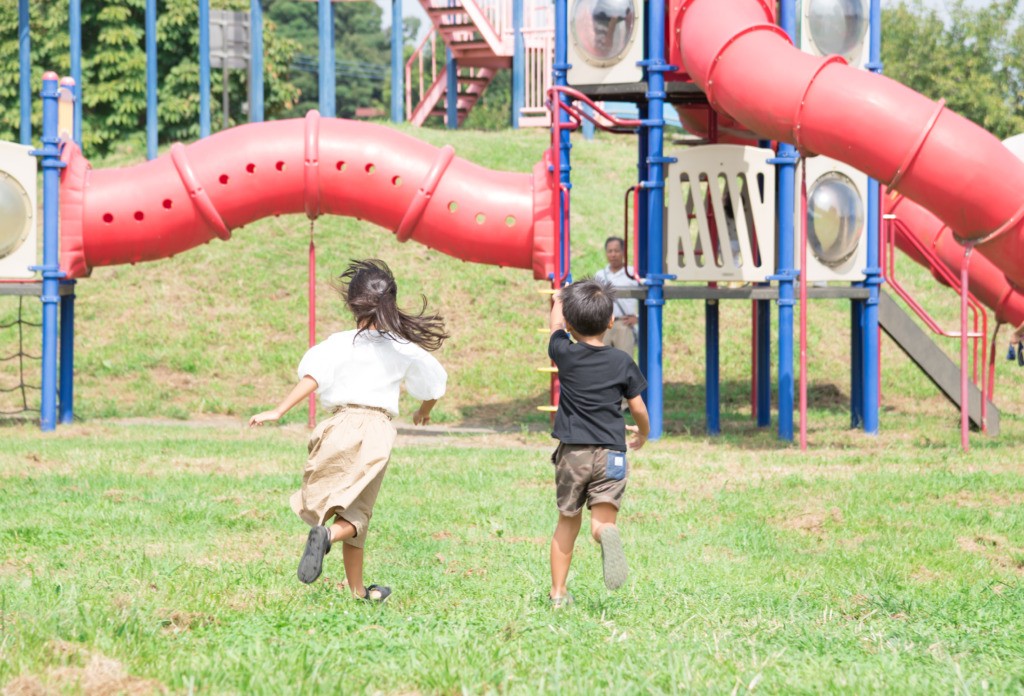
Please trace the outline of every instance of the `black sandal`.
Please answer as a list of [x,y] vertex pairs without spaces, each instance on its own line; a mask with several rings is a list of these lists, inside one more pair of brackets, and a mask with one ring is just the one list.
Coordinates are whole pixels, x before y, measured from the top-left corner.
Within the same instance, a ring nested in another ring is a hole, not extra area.
[[372,584],[365,588],[365,593],[361,600],[376,603],[384,603],[392,593],[391,588],[375,584]]
[[331,547],[330,534],[329,530],[323,526],[316,526],[310,530],[307,540],[298,568],[297,574],[300,581],[307,584],[314,582],[322,574],[323,560],[325,555],[330,552]]

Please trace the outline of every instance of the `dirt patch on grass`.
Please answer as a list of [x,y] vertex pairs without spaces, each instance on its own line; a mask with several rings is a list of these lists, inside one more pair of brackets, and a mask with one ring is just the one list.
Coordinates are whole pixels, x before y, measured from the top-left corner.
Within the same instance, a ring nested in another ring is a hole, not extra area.
[[783,520],[777,520],[773,522],[783,528],[797,531],[809,535],[820,537],[825,535],[827,526],[842,524],[843,518],[841,511],[837,507],[833,507],[828,510],[811,510]]
[[121,695],[138,696],[169,693],[167,687],[158,681],[134,676],[128,673],[123,664],[100,653],[91,651],[84,646],[64,641],[52,641],[48,647],[54,659],[65,664],[49,668],[43,675],[28,674],[17,677],[4,686],[2,694],[6,696],[47,696],[60,693],[80,693],[86,696],[106,696]]
[[961,550],[973,554],[980,555],[1001,568],[1020,575],[1024,575],[1024,549],[1012,546],[1005,537],[998,535],[975,535],[957,537],[957,544]]
[[209,625],[217,624],[217,617],[207,614],[196,612],[189,612],[177,610],[170,610],[164,609],[157,612],[157,619],[163,627],[165,631],[174,632],[182,632]]
[[942,502],[964,508],[1001,508],[1024,505],[1024,493],[1013,492],[1009,493],[997,492],[981,492],[961,491],[956,494],[946,496]]

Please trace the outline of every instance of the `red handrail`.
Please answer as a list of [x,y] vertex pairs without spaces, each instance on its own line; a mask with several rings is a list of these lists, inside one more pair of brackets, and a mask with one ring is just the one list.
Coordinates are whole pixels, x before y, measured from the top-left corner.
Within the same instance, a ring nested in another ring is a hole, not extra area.
[[[963,290],[961,278],[948,269],[933,251],[922,243],[909,230],[905,224],[894,215],[888,214],[883,216],[884,228],[883,240],[885,247],[882,254],[883,272],[886,281],[928,327],[933,332],[944,337],[970,339],[974,340],[973,379],[982,395],[981,404],[982,430],[986,431],[987,402],[992,399],[994,392],[994,381],[991,376],[987,381],[984,357],[988,351],[988,323],[987,310],[972,293],[967,292],[963,306],[964,314],[962,318],[960,331],[948,331],[941,328],[938,323],[910,294],[900,283],[895,273],[895,233],[898,228],[908,243],[927,261],[929,266],[946,284],[959,293]],[[966,331],[966,310],[969,306],[973,319],[973,331]],[[979,382],[978,359],[978,342],[980,338],[981,344],[981,369]],[[995,366],[993,361],[988,367],[994,372]],[[966,374],[966,360],[961,368]],[[979,331],[979,314],[982,326]]]

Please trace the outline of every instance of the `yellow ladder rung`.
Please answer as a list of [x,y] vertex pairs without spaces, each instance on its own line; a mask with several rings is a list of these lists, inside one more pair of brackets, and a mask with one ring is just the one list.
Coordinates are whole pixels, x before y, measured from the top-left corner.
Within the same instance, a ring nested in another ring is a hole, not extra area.
[[541,328],[536,329],[536,332],[539,333],[548,334],[553,333],[549,328],[543,327]]
[[536,407],[538,411],[554,413],[557,412],[558,408],[556,406],[546,405]]
[[540,367],[536,368],[538,372],[554,373],[558,373],[558,368],[553,366],[549,367]]
[[540,289],[536,291],[539,292],[537,293],[544,295],[552,295],[557,291],[554,289]]

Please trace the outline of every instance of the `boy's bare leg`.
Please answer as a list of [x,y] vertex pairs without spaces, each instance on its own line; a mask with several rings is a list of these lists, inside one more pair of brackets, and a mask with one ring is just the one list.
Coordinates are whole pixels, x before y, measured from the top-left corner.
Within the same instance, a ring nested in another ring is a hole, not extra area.
[[612,590],[617,589],[627,580],[628,568],[619,531],[616,526],[617,510],[614,505],[607,503],[597,503],[591,507],[591,531],[594,538],[601,545],[603,573],[606,587]]
[[600,542],[600,538],[601,530],[606,526],[616,524],[618,510],[614,505],[607,503],[595,503],[591,509],[591,532],[595,541]]
[[[350,591],[358,598],[364,598],[366,593],[363,581],[363,565],[364,553],[362,548],[358,548],[344,543],[342,548],[345,571]],[[337,517],[329,529],[332,544],[352,538],[356,535],[356,528],[349,521]]]
[[582,514],[570,517],[560,513],[550,549],[550,556],[552,583],[550,594],[551,598],[561,598],[567,595],[566,581],[571,563],[575,541],[581,528]]

